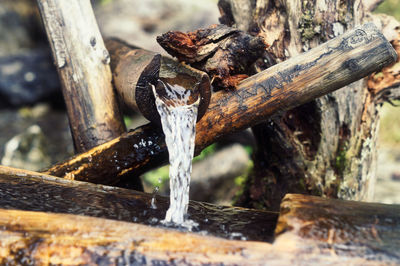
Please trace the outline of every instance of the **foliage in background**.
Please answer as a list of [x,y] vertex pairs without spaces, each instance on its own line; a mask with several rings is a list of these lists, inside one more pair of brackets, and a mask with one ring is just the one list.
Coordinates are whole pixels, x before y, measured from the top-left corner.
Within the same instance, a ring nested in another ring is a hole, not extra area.
[[398,20],[400,21],[400,0],[386,0],[376,9],[375,13],[384,13],[393,16]]
[[[396,107],[389,104],[390,103],[385,103],[382,109],[381,116],[381,122],[379,136],[379,140],[381,145],[386,146],[396,147],[400,147],[400,107]],[[384,13],[395,17],[400,22],[400,0],[386,0],[376,9],[375,13]],[[400,106],[400,100],[394,103]]]
[[382,117],[379,135],[380,144],[384,146],[396,147],[400,147],[400,100],[393,103],[398,106],[393,106],[388,103],[385,103],[382,109],[381,116]]

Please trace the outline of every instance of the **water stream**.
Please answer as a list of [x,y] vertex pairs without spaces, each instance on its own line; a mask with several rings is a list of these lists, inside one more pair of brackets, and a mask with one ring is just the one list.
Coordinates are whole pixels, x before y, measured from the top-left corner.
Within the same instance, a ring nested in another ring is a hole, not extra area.
[[191,92],[177,85],[170,85],[160,81],[159,85],[163,86],[165,90],[165,95],[160,95],[153,85],[153,91],[155,96],[157,109],[160,115],[162,127],[165,135],[165,139],[169,154],[170,167],[169,171],[170,185],[170,205],[165,218],[165,223],[172,223],[176,225],[190,228],[196,225],[193,221],[186,219],[189,201],[189,194],[190,178],[192,167],[192,161],[194,154],[195,128],[198,110],[199,100],[192,104],[188,104]]

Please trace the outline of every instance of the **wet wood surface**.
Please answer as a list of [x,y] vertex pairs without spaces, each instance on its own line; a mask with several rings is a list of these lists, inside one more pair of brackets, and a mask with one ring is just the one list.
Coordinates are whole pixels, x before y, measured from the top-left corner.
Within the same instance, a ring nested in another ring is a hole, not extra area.
[[[164,225],[160,222],[164,219],[169,205],[169,198],[156,196],[152,205],[153,195],[130,190],[58,178],[34,172],[0,166],[0,208],[60,213],[90,216],[137,223],[160,227]],[[231,239],[271,242],[279,213],[244,209],[242,208],[218,206],[199,202],[191,201],[188,210],[189,218],[199,225],[193,227],[193,232]]]
[[38,5],[48,38],[61,83],[75,146],[77,152],[84,152],[93,147],[114,139],[126,130],[117,105],[111,82],[110,57],[105,47],[94,16],[90,0],[38,0]]
[[[5,265],[10,264],[52,264],[75,265],[89,264],[114,265],[195,265],[199,264],[224,265],[340,265],[397,265],[400,261],[398,248],[399,240],[400,206],[335,200],[302,195],[288,194],[283,202],[275,240],[271,243],[222,239],[222,238],[122,221],[116,221],[115,216],[108,219],[61,213],[55,213],[12,209],[1,200],[0,213],[0,263]],[[42,176],[42,186],[52,186],[51,181],[65,189],[67,182],[76,184],[74,188],[79,194],[80,182],[56,179]],[[97,188],[89,192],[89,198],[78,200],[68,206],[79,205],[81,201],[91,201],[93,191],[105,192],[108,188],[98,185],[89,185]],[[28,193],[18,196],[23,205],[31,205]],[[119,213],[118,208],[110,209],[115,199],[111,197],[106,200],[110,216],[113,210]],[[60,199],[54,198],[45,202],[43,209],[51,205],[57,205]],[[85,207],[88,213],[96,213],[96,207]],[[96,203],[100,206],[102,196],[98,193]],[[25,180],[32,177],[20,177],[21,187]],[[252,229],[250,224],[243,227],[244,231]],[[49,199],[46,189],[41,197]],[[21,170],[13,170],[15,174],[23,175]],[[116,190],[120,192],[124,190],[110,188],[107,193]],[[68,201],[68,191],[57,197],[66,196]],[[76,208],[68,213],[77,213]],[[127,212],[136,207],[131,205]],[[213,218],[211,212],[207,218]],[[108,216],[96,214],[97,217]],[[2,181],[5,174],[1,173]],[[121,198],[127,195],[123,192]]]
[[400,205],[393,205],[385,204],[348,201],[295,194],[287,194],[281,204],[281,210],[276,231],[277,237],[281,234],[293,234],[307,241],[312,241],[314,246],[323,251],[330,252],[332,256],[351,257],[360,257],[372,261],[381,261],[382,264],[388,263],[393,265],[400,263],[400,213]]
[[[178,86],[190,91],[190,97],[189,102],[194,103],[200,96],[200,101],[198,115],[199,120],[203,116],[207,109],[210,101],[211,93],[211,87],[209,78],[206,73],[172,59],[134,46],[126,43],[118,39],[108,39],[105,43],[111,55],[111,66],[115,88],[123,104],[132,109],[141,113],[145,118],[161,126],[160,117],[156,108],[155,101],[151,86],[155,86],[156,90],[160,91],[159,80],[172,86]],[[162,88],[161,93],[165,94]]]
[[[220,91],[213,94],[208,110],[196,126],[196,154],[223,135],[239,131],[264,121],[272,116],[295,107],[340,88],[369,74],[396,60],[396,54],[393,48],[373,24],[365,24],[302,54],[285,61],[242,81],[234,91]],[[167,161],[166,150],[163,136],[155,131],[151,125],[146,125],[116,139],[50,168],[46,173],[57,176],[72,176],[76,179],[107,184],[111,178],[116,183],[123,179],[123,174],[136,171],[137,175],[154,166]],[[113,159],[115,164],[107,162]]]

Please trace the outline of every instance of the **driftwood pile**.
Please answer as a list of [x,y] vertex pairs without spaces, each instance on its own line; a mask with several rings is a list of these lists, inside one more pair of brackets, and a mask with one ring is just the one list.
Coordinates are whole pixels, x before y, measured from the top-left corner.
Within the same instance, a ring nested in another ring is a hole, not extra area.
[[[165,163],[167,156],[164,138],[155,118],[151,116],[152,123],[126,133],[111,83],[112,71],[119,96],[126,104],[142,111],[152,103],[151,95],[146,92],[146,82],[153,82],[162,76],[168,64],[199,84],[199,93],[203,103],[203,114],[196,127],[196,153],[225,135],[257,124],[272,116],[326,94],[379,70],[397,59],[397,53],[373,24],[364,24],[305,53],[275,65],[255,75],[263,64],[272,65],[273,58],[259,51],[266,47],[262,40],[225,26],[217,26],[187,34],[171,32],[158,38],[159,43],[176,57],[207,73],[186,66],[141,49],[112,41],[107,41],[110,57],[100,34],[88,0],[37,0],[63,88],[76,149],[80,154],[41,173],[0,166],[0,264],[63,264],[68,265],[91,264],[113,265],[140,264],[267,264],[277,265],[298,264],[337,264],[368,265],[400,263],[400,253],[397,248],[400,243],[400,206],[356,202],[290,194],[283,199],[279,213],[233,207],[225,207],[197,202],[190,202],[189,217],[197,224],[190,233],[180,228],[167,228],[161,223],[168,205],[168,199],[156,195],[153,207],[153,195],[116,186],[141,189],[139,175],[148,169]],[[141,58],[140,64],[127,64],[121,68],[120,61]],[[219,88],[211,96],[210,83]],[[170,74],[166,78],[178,79],[183,76]]]

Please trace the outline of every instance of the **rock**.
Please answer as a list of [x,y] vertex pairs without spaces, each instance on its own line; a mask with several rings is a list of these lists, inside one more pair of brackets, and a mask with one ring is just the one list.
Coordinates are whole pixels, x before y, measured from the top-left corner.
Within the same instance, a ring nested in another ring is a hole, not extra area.
[[165,54],[164,50],[156,43],[156,36],[168,31],[173,30],[188,31],[208,26],[212,24],[218,23],[219,12],[215,1],[211,0],[194,1],[180,0],[148,0],[144,1],[138,0],[114,0],[107,4],[98,5],[95,10],[96,17],[100,28],[104,37],[116,37],[143,48]]
[[248,170],[250,163],[250,159],[248,154],[242,145],[238,144],[234,144],[216,152],[205,159],[194,163],[193,165],[190,190],[190,199],[199,201],[203,201],[221,204],[231,204],[232,200],[239,188],[235,184],[234,179],[239,176],[244,175]]
[[0,86],[1,104],[4,105],[18,106],[35,103],[51,96],[55,96],[61,98],[60,84],[57,73],[51,59],[50,51],[46,46],[41,49],[36,49],[13,55],[0,57]]
[[6,143],[5,148],[4,156],[2,159],[1,164],[3,165],[30,170],[38,170],[47,166],[50,164],[50,158],[46,149],[46,142],[45,138],[41,129],[38,125],[31,125],[26,131],[15,136],[10,140]]
[[39,104],[33,107],[26,107],[18,109],[10,109],[0,110],[0,130],[2,133],[0,136],[0,157],[4,165],[12,166],[30,170],[38,170],[65,159],[72,155],[74,151],[67,117],[64,111],[55,110],[46,104]]

